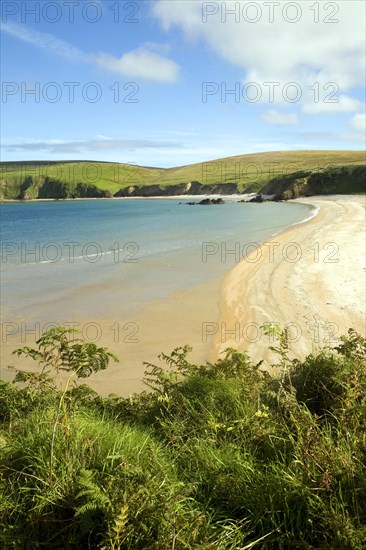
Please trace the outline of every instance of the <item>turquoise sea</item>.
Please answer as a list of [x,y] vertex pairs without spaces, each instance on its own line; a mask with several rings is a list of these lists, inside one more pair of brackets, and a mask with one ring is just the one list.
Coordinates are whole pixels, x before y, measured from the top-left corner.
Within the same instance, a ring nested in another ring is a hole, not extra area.
[[1,259],[1,296],[3,321],[36,320],[40,322],[51,322],[80,317],[93,319],[117,316],[132,318],[148,302],[165,299],[170,293],[207,282],[228,272],[243,255],[259,243],[293,224],[299,223],[313,214],[310,206],[294,203],[239,204],[236,199],[227,200],[224,205],[205,206],[180,204],[192,199],[123,200],[99,200],[4,203],[0,205],[2,250]]

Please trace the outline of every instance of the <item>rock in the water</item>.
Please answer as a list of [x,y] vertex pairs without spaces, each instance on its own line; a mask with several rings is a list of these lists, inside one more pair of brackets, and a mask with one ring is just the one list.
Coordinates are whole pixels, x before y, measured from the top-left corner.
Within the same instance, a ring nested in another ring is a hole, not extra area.
[[208,199],[204,199],[197,203],[197,204],[202,205],[209,205],[224,204],[224,200],[221,198],[214,199],[206,198]]
[[221,198],[213,199],[207,198],[206,199],[202,199],[200,202],[188,202],[184,204],[191,205],[210,205],[223,204],[226,202]]
[[266,199],[263,198],[262,194],[259,193],[253,198],[248,202],[253,203],[261,203],[266,202]]
[[204,199],[197,203],[197,204],[202,205],[208,205],[212,204],[212,203],[211,199],[207,198],[209,199]]

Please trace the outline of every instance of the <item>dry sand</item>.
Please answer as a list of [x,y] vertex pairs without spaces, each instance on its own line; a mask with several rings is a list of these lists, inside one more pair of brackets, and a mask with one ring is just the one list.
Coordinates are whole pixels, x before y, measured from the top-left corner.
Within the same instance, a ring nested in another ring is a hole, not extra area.
[[282,327],[288,326],[290,333],[290,350],[299,358],[313,350],[332,344],[351,327],[365,335],[365,295],[366,283],[365,260],[365,196],[323,196],[300,200],[305,203],[315,205],[318,209],[317,215],[309,221],[295,226],[275,237],[245,258],[229,273],[222,287],[220,329],[215,337],[214,358],[220,357],[226,348],[233,347],[241,351],[247,350],[253,362],[265,358],[265,367],[273,363],[274,355],[268,348],[273,343],[260,327],[268,323],[277,323]]

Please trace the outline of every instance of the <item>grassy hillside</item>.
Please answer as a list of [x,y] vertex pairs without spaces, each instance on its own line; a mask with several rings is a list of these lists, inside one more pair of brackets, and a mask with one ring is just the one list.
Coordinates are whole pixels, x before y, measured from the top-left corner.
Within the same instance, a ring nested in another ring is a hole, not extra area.
[[112,195],[122,188],[131,185],[138,183],[143,184],[148,184],[155,180],[161,172],[161,169],[155,168],[146,168],[135,165],[101,162],[79,161],[81,162],[17,162],[13,163],[7,162],[1,163],[1,175],[3,196],[10,198],[14,198],[14,194],[19,190],[21,185],[27,177],[32,177],[34,184],[41,184],[47,177],[51,179],[70,184],[75,184],[80,182],[95,186],[105,191],[109,191]]
[[203,184],[211,184],[235,182],[243,189],[254,184],[259,188],[263,186],[276,176],[280,176],[303,170],[317,170],[329,166],[365,164],[365,153],[361,151],[286,151],[284,152],[273,152],[250,154],[224,158],[211,161],[164,170],[158,177],[158,181],[152,182],[167,185],[182,182],[199,181]]
[[[94,187],[106,192],[100,196],[112,196],[122,189],[137,185],[158,185],[163,189],[169,186],[197,181],[204,185],[235,183],[239,191],[257,191],[274,178],[284,177],[295,172],[304,171],[317,171],[330,166],[345,166],[365,164],[365,154],[361,151],[290,151],[286,152],[270,152],[236,156],[168,169],[136,166],[116,163],[83,161],[77,162],[6,162],[1,164],[1,198],[49,198],[54,192],[56,198],[65,198],[65,191],[67,196],[99,196]],[[78,195],[75,187],[80,182],[92,188],[84,194]],[[55,182],[61,182],[64,188],[60,190],[55,188]],[[39,195],[39,189],[43,186],[44,190]]]
[[[0,548],[16,548],[169,550],[198,549],[207,550],[294,549],[363,550],[366,546],[366,341],[351,330],[336,347],[311,354],[302,362],[289,358],[286,333],[274,327],[272,335],[278,337],[278,376],[271,377],[252,364],[248,357],[233,350],[215,364],[191,365],[187,359],[188,348],[177,349],[169,356],[162,356],[169,368],[147,365],[146,380],[151,390],[127,399],[113,397],[102,399],[85,386],[58,388],[46,368],[39,375],[19,372],[17,379],[22,385],[0,382]],[[37,350],[22,350],[38,361],[47,356],[46,365],[82,377],[108,365],[106,351],[91,344],[67,343],[66,334],[55,330],[45,335]]]

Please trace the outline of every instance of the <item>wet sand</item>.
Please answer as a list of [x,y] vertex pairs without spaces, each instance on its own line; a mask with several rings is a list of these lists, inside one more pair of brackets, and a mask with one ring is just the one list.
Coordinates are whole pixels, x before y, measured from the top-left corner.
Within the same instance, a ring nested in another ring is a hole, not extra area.
[[[107,370],[98,373],[85,380],[80,380],[80,383],[86,383],[100,394],[106,396],[112,393],[125,396],[147,389],[142,381],[146,367],[142,363],[164,364],[159,362],[158,355],[163,352],[169,354],[177,347],[188,345],[194,349],[188,356],[192,362],[201,363],[210,358],[212,347],[212,338],[202,339],[202,326],[206,323],[219,322],[219,305],[218,300],[223,279],[222,277],[208,283],[183,291],[172,293],[168,299],[154,301],[143,308],[140,313],[131,317],[122,316],[117,320],[113,318],[101,318],[91,321],[75,314],[72,318],[77,320],[78,324],[75,328],[81,329],[83,336],[89,341],[94,341],[99,346],[105,347],[119,357],[119,363],[111,363]],[[33,361],[11,355],[12,350],[26,345],[33,347],[38,334],[32,334],[31,329],[36,326],[33,319],[23,319],[24,324],[29,330],[28,334],[21,330],[21,322],[8,325],[3,332],[1,379],[11,379],[14,372],[6,368],[8,364],[35,371],[35,365]],[[41,333],[44,325],[40,324]]]

